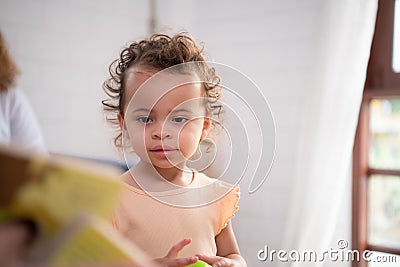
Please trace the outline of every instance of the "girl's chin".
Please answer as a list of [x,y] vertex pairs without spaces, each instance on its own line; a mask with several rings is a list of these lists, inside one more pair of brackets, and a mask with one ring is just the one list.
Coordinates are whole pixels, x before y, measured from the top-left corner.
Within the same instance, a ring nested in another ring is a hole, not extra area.
[[181,161],[175,162],[171,160],[170,161],[166,159],[166,160],[161,161],[159,160],[152,160],[151,163],[154,166],[158,168],[167,169],[174,168],[183,169],[185,166],[185,161]]
[[149,154],[144,157],[140,157],[142,161],[152,165],[157,168],[168,169],[173,168],[184,169],[188,160],[186,159],[181,155],[175,155],[170,157],[162,155],[162,156],[157,155],[153,154]]

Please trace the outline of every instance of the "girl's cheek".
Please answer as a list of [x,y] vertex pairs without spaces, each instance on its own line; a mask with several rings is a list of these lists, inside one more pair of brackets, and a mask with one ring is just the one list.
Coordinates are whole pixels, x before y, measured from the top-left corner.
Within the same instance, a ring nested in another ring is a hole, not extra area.
[[135,131],[130,134],[130,142],[135,150],[141,149],[141,150],[145,149],[146,145],[146,138],[144,133],[143,132]]

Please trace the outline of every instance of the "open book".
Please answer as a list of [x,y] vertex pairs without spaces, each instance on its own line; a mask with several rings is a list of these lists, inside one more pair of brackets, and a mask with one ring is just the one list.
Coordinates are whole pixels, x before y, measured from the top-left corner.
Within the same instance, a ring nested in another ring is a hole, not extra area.
[[133,244],[115,233],[110,224],[112,211],[117,201],[122,185],[118,179],[119,171],[97,164],[67,158],[43,156],[19,149],[0,147],[0,223],[16,219],[28,219],[33,221],[38,225],[41,238],[41,245],[32,260],[52,266],[72,266],[76,264],[117,263],[142,263],[148,261],[146,255]]

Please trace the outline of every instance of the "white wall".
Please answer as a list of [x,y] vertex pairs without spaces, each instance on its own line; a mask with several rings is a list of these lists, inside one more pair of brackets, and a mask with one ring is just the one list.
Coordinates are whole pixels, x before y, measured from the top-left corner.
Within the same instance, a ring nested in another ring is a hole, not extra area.
[[[298,116],[301,112],[303,100],[307,97],[307,89],[313,78],[313,71],[319,39],[322,34],[319,28],[321,0],[218,1],[204,0],[191,1],[166,0],[158,2],[158,17],[160,28],[183,29],[190,31],[198,40],[205,42],[208,53],[214,60],[231,66],[243,72],[257,84],[269,101],[275,118],[277,135],[277,148],[275,162],[268,179],[257,193],[252,195],[242,194],[240,209],[234,224],[242,252],[250,266],[265,266],[257,260],[256,252],[266,245],[277,250],[281,248],[286,222],[297,143]],[[112,146],[111,134],[103,120],[100,101],[104,96],[101,85],[107,75],[107,66],[126,42],[147,35],[149,9],[147,0],[130,1],[126,0],[71,1],[51,0],[0,0],[0,27],[8,41],[11,51],[22,71],[19,84],[29,97],[37,114],[44,133],[46,144],[50,151],[78,155],[107,158],[118,158]]]

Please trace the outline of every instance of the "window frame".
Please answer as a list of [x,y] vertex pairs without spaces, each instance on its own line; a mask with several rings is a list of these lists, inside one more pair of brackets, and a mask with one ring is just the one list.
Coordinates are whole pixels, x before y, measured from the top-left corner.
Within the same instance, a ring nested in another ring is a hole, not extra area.
[[[395,0],[379,0],[375,29],[367,71],[367,75],[364,88],[363,97],[360,109],[359,118],[353,149],[353,172],[352,205],[352,249],[357,250],[361,253],[366,250],[381,252],[400,255],[400,249],[374,245],[368,243],[368,180],[370,176],[378,174],[384,176],[400,176],[400,170],[381,169],[371,168],[368,165],[369,139],[369,115],[370,111],[369,104],[372,99],[400,97],[400,73],[395,73],[392,68],[393,41],[394,19],[394,6]],[[361,259],[361,261],[352,263],[352,267],[366,267],[368,263]]]

